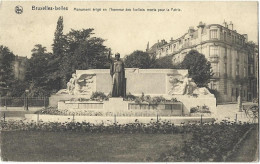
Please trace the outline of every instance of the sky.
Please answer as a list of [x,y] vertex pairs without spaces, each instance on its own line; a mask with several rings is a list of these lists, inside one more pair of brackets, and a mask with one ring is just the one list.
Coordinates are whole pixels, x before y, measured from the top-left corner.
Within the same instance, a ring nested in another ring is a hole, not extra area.
[[[258,43],[258,13],[257,2],[250,1],[244,2],[237,2],[233,1],[227,2],[220,1],[200,2],[192,2],[182,1],[168,2],[164,1],[160,2],[120,2],[116,1],[112,2],[72,2],[64,1],[48,2],[34,1],[36,2],[16,1],[11,2],[5,1],[0,1],[0,45],[7,46],[15,55],[31,57],[31,51],[36,44],[41,44],[46,47],[48,52],[52,52],[52,46],[54,34],[59,16],[63,16],[64,22],[64,35],[72,29],[78,30],[88,28],[94,28],[94,36],[102,38],[106,40],[104,44],[112,49],[112,53],[119,53],[123,56],[131,53],[136,50],[141,50],[145,51],[148,41],[151,46],[159,40],[165,39],[167,42],[172,38],[177,39],[187,32],[190,26],[197,27],[200,21],[207,24],[222,24],[224,20],[228,22],[232,21],[234,25],[234,29],[241,34],[248,34],[248,40]],[[33,6],[38,7],[68,7],[68,10],[32,10]],[[19,5],[23,7],[23,13],[18,15],[15,11],[15,6]],[[128,8],[132,11],[110,11],[110,8],[117,9],[124,9]],[[87,9],[91,8],[91,11],[77,11],[73,8]],[[141,9],[156,9],[156,11],[138,11]],[[93,8],[100,8],[102,11],[93,11]],[[179,9],[182,11],[171,11],[174,9]],[[158,9],[165,9],[165,11],[158,11]],[[102,10],[107,8],[107,12]],[[133,8],[137,10],[133,12]]]

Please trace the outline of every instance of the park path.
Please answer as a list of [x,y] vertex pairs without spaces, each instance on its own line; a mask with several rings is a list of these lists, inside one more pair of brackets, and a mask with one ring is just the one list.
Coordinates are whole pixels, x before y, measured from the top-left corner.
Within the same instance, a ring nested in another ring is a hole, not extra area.
[[[225,104],[221,105],[217,105],[217,112],[215,118],[216,118],[216,122],[221,122],[222,120],[235,121],[237,118],[237,121],[246,122],[252,122],[252,119],[247,117],[245,114],[245,112],[239,112],[238,105],[236,104]],[[243,105],[253,104],[252,103],[248,102],[243,102]]]
[[228,162],[251,162],[255,161],[255,162],[259,160],[259,156],[258,137],[258,130],[259,129],[255,128],[251,130],[248,137],[243,141],[242,142],[238,149],[227,161]]

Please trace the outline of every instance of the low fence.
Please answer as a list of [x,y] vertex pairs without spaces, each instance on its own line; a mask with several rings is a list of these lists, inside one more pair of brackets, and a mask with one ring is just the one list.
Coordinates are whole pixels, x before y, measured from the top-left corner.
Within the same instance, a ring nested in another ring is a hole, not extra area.
[[51,115],[31,114],[25,114],[26,121],[29,122],[33,121],[38,123],[43,122],[59,122],[63,123],[70,122],[86,122],[96,124],[96,125],[101,124],[107,125],[116,124],[126,124],[139,122],[144,123],[159,122],[157,121],[175,123],[173,124],[177,125],[185,123],[206,123],[213,122],[216,120],[212,117],[202,117],[204,116],[198,117],[188,117],[190,116],[185,117],[179,116],[181,117],[168,117],[164,116],[146,117],[124,117],[115,115],[113,116],[78,116],[72,115],[68,116],[56,115]]
[[0,100],[0,107],[27,107],[25,106],[32,107],[47,107],[49,103],[49,99],[46,97],[1,97]]
[[112,106],[108,107],[107,108],[104,104],[107,102],[94,102],[90,101],[82,102],[75,102],[65,101],[63,102],[58,102],[58,109],[61,111],[65,111],[69,113],[78,113],[78,115],[84,115],[87,113],[96,113],[96,115],[110,115],[110,112],[113,116],[116,112],[116,115],[123,116],[155,116],[159,114],[162,116],[180,116],[184,115],[183,108],[183,103],[179,102],[166,102],[158,104],[139,103],[133,102],[127,102],[127,106],[120,106],[122,110],[114,110],[111,108],[118,108],[115,106],[119,104],[113,104]]
[[166,116],[179,116],[183,115],[183,104],[180,102],[176,102],[174,103],[155,104],[145,104],[129,103],[128,105],[128,109],[133,111],[138,110],[143,110],[147,111],[154,110],[159,110],[161,114],[161,115]]

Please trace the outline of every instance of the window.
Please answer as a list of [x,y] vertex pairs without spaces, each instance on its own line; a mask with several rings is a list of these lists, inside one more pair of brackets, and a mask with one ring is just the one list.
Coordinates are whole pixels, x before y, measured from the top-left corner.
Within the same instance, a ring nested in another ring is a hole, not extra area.
[[236,68],[236,74],[238,77],[239,73],[239,65],[237,65]]
[[224,63],[224,73],[227,74],[227,63]]
[[219,76],[218,67],[218,63],[211,63],[212,70],[214,74],[214,76],[218,77]]
[[250,74],[253,74],[253,65],[251,65],[250,68]]
[[246,67],[244,67],[244,77],[246,77]]
[[226,41],[226,32],[224,32],[224,41]]
[[224,94],[227,95],[227,80],[225,80],[224,83]]
[[218,56],[218,47],[216,46],[210,46],[210,56]]
[[215,82],[213,81],[211,81],[210,84],[210,89],[212,89],[217,90],[217,86]]
[[213,39],[217,39],[218,38],[217,35],[217,29],[213,29],[215,30],[210,30],[210,38]]

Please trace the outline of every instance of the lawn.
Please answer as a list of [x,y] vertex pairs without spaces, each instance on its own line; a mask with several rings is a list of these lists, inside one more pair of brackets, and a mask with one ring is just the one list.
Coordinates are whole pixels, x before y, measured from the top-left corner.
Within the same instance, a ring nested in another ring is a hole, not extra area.
[[245,140],[243,141],[242,142],[240,146],[237,151],[235,151],[233,155],[226,161],[228,162],[251,162],[255,161],[255,162],[259,160],[259,153],[257,152],[259,144],[259,134],[258,129],[254,128],[249,134]]
[[174,146],[180,147],[183,143],[184,140],[189,140],[191,136],[190,134],[104,134],[106,133],[98,134],[94,134],[79,132],[71,133],[73,132],[44,132],[22,131],[3,131],[1,134],[1,152],[2,160],[7,161],[36,161],[55,162],[59,161],[74,162],[87,161],[106,162],[134,162],[155,161],[163,153],[169,150]]

